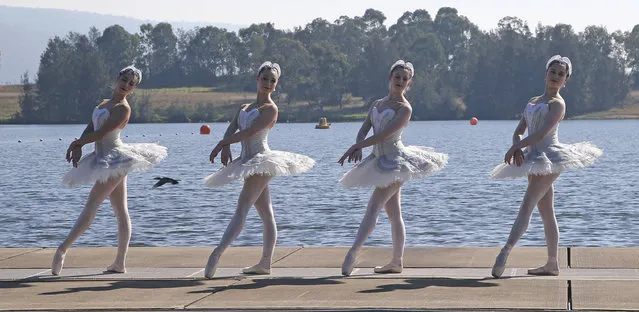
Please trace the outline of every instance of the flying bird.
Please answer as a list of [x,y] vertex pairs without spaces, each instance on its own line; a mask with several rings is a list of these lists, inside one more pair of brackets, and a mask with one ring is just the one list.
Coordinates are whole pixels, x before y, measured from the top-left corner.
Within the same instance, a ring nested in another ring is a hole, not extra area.
[[167,183],[170,183],[174,185],[179,183],[180,180],[173,179],[168,177],[156,177],[153,179],[160,180],[155,184],[154,184],[152,188],[156,188],[161,186]]

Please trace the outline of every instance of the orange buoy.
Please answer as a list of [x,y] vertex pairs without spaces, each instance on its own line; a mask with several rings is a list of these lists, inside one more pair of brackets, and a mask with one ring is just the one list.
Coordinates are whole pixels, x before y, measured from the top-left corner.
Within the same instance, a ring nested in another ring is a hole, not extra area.
[[200,134],[206,134],[206,135],[210,134],[211,130],[209,126],[207,125],[202,125],[200,129]]
[[477,125],[478,121],[479,120],[475,117],[472,117],[470,120],[470,124],[473,125]]

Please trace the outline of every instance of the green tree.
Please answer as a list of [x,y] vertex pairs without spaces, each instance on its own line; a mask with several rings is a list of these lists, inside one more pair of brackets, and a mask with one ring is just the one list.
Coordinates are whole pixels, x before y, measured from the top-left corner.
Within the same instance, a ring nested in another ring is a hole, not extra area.
[[279,39],[274,46],[277,48],[272,57],[273,61],[279,63],[283,72],[283,77],[278,84],[278,88],[281,92],[286,93],[286,102],[290,104],[295,101],[304,99],[306,95],[306,90],[312,88],[312,79],[311,75],[312,71],[311,62],[311,55],[300,41],[283,37]]
[[129,34],[124,28],[119,25],[108,26],[103,32],[101,36],[96,39],[97,46],[104,55],[105,62],[108,69],[109,73],[115,73],[126,66],[133,64],[140,59],[142,50],[140,44],[140,37],[136,34]]
[[628,32],[625,36],[625,40],[624,45],[628,58],[628,64],[631,69],[632,74],[634,79],[634,88],[639,90],[639,23],[633,27],[632,31]]
[[342,107],[342,98],[347,86],[343,83],[346,77],[347,60],[345,55],[338,51],[337,47],[327,41],[322,41],[312,45],[310,51],[313,60],[312,79],[314,83],[310,89],[307,98],[321,110],[326,106],[338,106]]
[[179,84],[175,82],[176,67],[178,58],[177,51],[177,47],[178,39],[174,32],[171,24],[163,22],[155,25],[149,24],[144,24],[140,26],[142,55],[140,63],[145,75],[149,79],[144,83],[148,87],[164,87]]
[[36,113],[35,117],[39,122],[52,123],[86,122],[89,117],[94,106],[103,98],[109,95],[109,86],[115,78],[109,74],[102,54],[88,36],[76,33],[71,33],[65,38],[55,37],[51,40],[42,56],[36,82],[37,98],[35,108],[31,111]]
[[23,122],[33,122],[38,120],[38,109],[41,109],[38,105],[34,84],[30,81],[28,72],[25,72],[21,78],[22,89],[22,93],[19,97],[19,101],[20,111],[15,118],[17,120]]

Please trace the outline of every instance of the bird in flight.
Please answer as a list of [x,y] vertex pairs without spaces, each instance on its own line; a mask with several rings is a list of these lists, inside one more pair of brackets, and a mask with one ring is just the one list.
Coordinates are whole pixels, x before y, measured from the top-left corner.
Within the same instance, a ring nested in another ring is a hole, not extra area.
[[161,186],[167,183],[174,184],[172,185],[178,184],[180,180],[173,179],[168,177],[156,177],[153,179],[160,180],[155,184],[154,184],[152,188],[156,188]]

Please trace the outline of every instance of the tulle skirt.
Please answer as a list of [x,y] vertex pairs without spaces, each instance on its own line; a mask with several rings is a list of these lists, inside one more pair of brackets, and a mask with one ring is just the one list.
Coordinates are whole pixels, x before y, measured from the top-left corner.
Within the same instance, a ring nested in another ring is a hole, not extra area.
[[448,159],[448,155],[443,153],[435,152],[432,148],[417,146],[404,146],[395,155],[383,155],[379,157],[372,153],[345,174],[339,181],[344,185],[348,187],[385,187],[399,181],[404,182],[410,180],[424,177],[440,171],[447,163]]
[[567,169],[580,168],[591,165],[603,154],[602,150],[587,141],[573,144],[553,144],[542,150],[538,150],[531,151],[527,147],[524,152],[524,165],[518,166],[511,162],[511,165],[505,163],[497,166],[491,171],[491,177],[497,179],[524,177],[530,175],[545,175],[559,173]]
[[306,156],[294,153],[282,151],[268,150],[246,159],[238,159],[234,160],[227,166],[220,169],[214,173],[205,177],[204,182],[207,186],[214,187],[224,185],[236,180],[243,180],[254,175],[282,176],[299,174],[310,170],[315,164],[314,160]]
[[157,164],[167,156],[167,148],[154,143],[135,143],[131,144],[123,144],[109,150],[103,155],[98,155],[95,151],[88,154],[79,161],[77,168],[73,168],[67,172],[63,178],[63,182],[66,186],[70,187],[83,184],[92,184],[98,182],[105,182],[110,179],[124,176],[130,172],[149,170],[153,165]]

